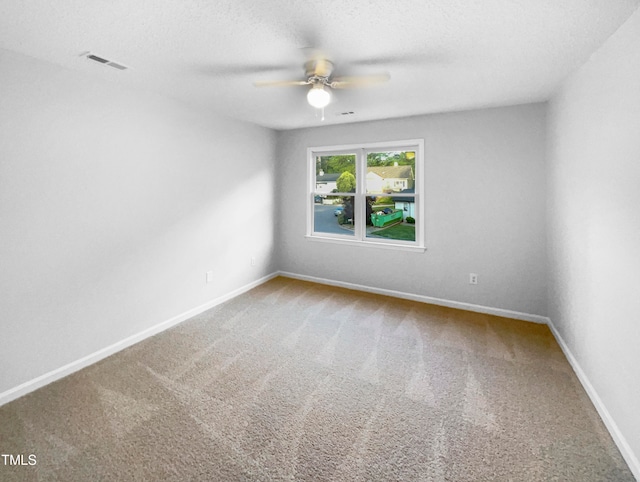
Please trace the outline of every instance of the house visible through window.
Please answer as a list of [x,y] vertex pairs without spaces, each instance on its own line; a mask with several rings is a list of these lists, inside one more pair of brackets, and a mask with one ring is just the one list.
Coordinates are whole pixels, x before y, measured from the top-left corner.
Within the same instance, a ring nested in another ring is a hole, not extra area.
[[339,242],[358,243],[374,246],[424,249],[424,228],[422,198],[423,140],[418,140],[348,146],[308,148],[309,175],[307,236],[314,239]]

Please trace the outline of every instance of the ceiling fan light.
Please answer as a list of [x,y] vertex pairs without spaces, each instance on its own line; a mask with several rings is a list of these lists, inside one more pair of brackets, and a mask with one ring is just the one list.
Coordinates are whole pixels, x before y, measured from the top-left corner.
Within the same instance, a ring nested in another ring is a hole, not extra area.
[[326,107],[329,103],[331,99],[331,95],[328,91],[324,89],[324,86],[320,84],[315,84],[309,91],[307,95],[307,99],[309,104],[314,107],[319,109]]

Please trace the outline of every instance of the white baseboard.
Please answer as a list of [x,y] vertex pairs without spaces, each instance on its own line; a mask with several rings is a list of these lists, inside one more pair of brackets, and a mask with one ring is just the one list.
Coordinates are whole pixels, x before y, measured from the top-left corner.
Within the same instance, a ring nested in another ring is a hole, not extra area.
[[553,334],[578,378],[595,407],[608,430],[635,478],[640,481],[640,461],[629,445],[604,403],[598,394],[566,343],[555,326],[552,320],[549,319],[548,326]]
[[0,394],[0,406],[5,404],[22,396],[99,361],[143,340],[168,329],[199,314],[239,295],[276,277],[278,273],[273,273],[180,314],[140,332],[77,360],[6,391]]
[[442,306],[476,312],[542,324],[548,324],[549,320],[547,317],[498,308],[484,306],[414,294],[351,283],[280,271],[280,276],[350,289],[415,301]]
[[442,299],[367,286],[281,271],[277,274],[285,277],[351,289],[421,302],[493,315],[544,324],[548,325],[553,335],[557,341],[608,430],[635,478],[640,482],[640,464],[638,458],[634,453],[598,394],[554,325],[550,318],[542,316],[501,309]]
[[84,357],[6,391],[0,394],[0,406],[101,360],[158,333],[166,330],[180,323],[258,286],[278,276],[302,280],[416,301],[537,323],[547,324],[599,414],[635,478],[640,481],[640,463],[606,407],[551,320],[546,317],[514,311],[436,298],[344,282],[280,271],[266,276],[194,308]]

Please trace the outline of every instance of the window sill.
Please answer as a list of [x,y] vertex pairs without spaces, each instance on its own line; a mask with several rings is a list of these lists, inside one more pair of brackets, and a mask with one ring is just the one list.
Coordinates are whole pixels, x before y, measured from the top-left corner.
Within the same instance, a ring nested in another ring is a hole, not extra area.
[[376,248],[389,249],[399,251],[404,251],[420,253],[426,252],[427,248],[423,246],[376,242],[372,241],[361,241],[346,239],[341,239],[330,237],[326,237],[315,235],[305,235],[306,239],[311,241],[347,245],[370,248]]

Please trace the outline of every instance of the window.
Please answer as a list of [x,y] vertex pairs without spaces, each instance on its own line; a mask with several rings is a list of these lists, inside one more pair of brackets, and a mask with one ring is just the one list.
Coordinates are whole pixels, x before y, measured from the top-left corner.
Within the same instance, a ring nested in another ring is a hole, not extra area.
[[308,148],[308,208],[307,237],[314,240],[424,251],[424,228],[422,198],[423,140],[404,141],[358,145]]

